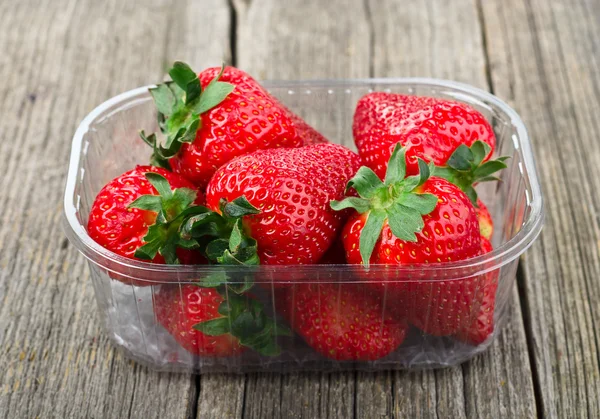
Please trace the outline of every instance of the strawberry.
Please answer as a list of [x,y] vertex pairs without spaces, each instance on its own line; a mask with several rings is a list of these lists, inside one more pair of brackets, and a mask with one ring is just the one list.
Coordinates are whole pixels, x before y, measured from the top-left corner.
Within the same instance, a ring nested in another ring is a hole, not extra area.
[[[316,263],[332,244],[343,221],[344,215],[330,209],[329,201],[343,197],[346,184],[360,166],[360,157],[343,146],[331,144],[319,144],[300,148],[262,150],[236,158],[220,168],[209,182],[206,192],[208,208],[231,221],[218,221],[208,216],[197,216],[190,219],[184,228],[195,238],[213,234],[220,238],[206,248],[212,261],[235,263],[247,259],[257,262],[244,250],[244,256],[235,256],[240,247],[257,249],[259,263],[270,265]],[[237,217],[240,221],[232,221]]]
[[385,313],[381,297],[357,284],[311,283],[303,283],[286,290],[278,306],[283,307],[280,311],[288,320],[292,328],[316,351],[328,358],[339,360],[374,360],[379,359],[393,352],[404,340],[408,327],[404,321],[397,320]]
[[476,210],[480,228],[480,233],[483,238],[490,240],[493,234],[494,224],[493,226],[493,221],[486,205],[478,198]]
[[[429,167],[420,159],[420,175],[405,177],[405,150],[396,145],[390,159],[384,183],[370,168],[362,167],[349,184],[360,196],[330,203],[335,210],[354,208],[358,212],[350,217],[342,232],[347,261],[352,264],[381,264],[407,266],[420,264],[441,263],[462,260],[480,255],[480,235],[476,212],[468,197],[458,187],[444,179],[429,176]],[[413,324],[432,335],[451,335],[465,323],[474,306],[478,303],[477,282],[469,280],[437,281],[431,277],[421,281],[415,278],[402,278],[398,281],[388,282],[367,274],[365,278],[372,282],[373,287],[385,291],[391,304],[401,315],[409,315]]]
[[[485,274],[483,287],[481,304],[472,321],[466,326],[457,332],[457,337],[461,340],[476,346],[486,341],[488,337],[492,335],[494,328],[494,310],[496,293],[498,285],[498,279],[499,271],[495,270]],[[483,255],[493,250],[492,246],[489,240],[482,236],[481,241]]]
[[328,140],[321,134],[308,124],[301,118],[297,115],[286,108],[288,115],[292,122],[296,130],[296,132],[301,141],[303,145],[310,145],[324,143],[328,143]]
[[176,62],[170,72],[173,82],[164,83],[150,90],[158,109],[161,129],[166,136],[165,145],[159,145],[154,134],[147,137],[142,131],[142,138],[155,149],[151,162],[165,167],[172,167],[173,171],[181,174],[203,189],[216,169],[237,156],[261,149],[284,147],[298,147],[308,143],[326,140],[312,128],[282,105],[245,72],[233,67],[209,68],[196,75],[187,64]]
[[184,348],[194,355],[223,357],[239,354],[247,348],[251,348],[264,355],[273,356],[281,352],[274,336],[289,335],[289,331],[266,316],[260,303],[251,297],[239,295],[229,290],[207,287],[203,284],[163,285],[155,297],[155,311],[157,320],[178,342]]
[[357,104],[353,124],[354,138],[360,154],[364,161],[382,180],[385,175],[388,161],[395,144],[401,144],[406,150],[407,174],[412,175],[418,172],[418,158],[441,166],[445,165],[453,152],[462,144],[469,146],[479,140],[486,143],[489,147],[486,159],[494,152],[496,140],[493,130],[482,114],[466,104],[445,99],[407,95],[392,93],[375,92],[363,96]]
[[136,168],[120,175],[104,186],[97,196],[91,207],[87,229],[91,238],[109,250],[127,258],[145,260],[160,264],[169,263],[198,263],[202,260],[197,252],[186,250],[191,244],[177,235],[177,228],[170,229],[174,224],[181,223],[183,213],[194,205],[203,203],[204,197],[190,182],[178,175],[161,168],[149,166],[137,166]]

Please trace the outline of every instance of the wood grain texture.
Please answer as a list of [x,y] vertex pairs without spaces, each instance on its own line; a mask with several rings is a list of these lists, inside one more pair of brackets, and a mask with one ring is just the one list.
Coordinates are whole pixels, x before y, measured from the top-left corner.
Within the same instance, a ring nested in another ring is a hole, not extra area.
[[349,0],[345,2],[309,0],[296,0],[283,2],[275,0],[234,0],[237,15],[236,48],[237,65],[260,79],[343,78],[364,77],[368,76],[371,51],[370,36],[370,27],[367,11],[362,0]]
[[[494,0],[422,1],[366,0],[330,1],[222,0],[81,1],[76,0],[0,2],[0,97],[0,230],[0,418],[42,417],[287,418],[375,418],[600,417],[600,377],[598,329],[600,322],[600,229],[598,225],[600,176],[596,163],[600,160],[600,120],[599,40],[600,10],[593,1]],[[86,263],[67,242],[61,230],[62,195],[71,137],[79,121],[97,104],[119,92],[161,79],[172,59],[183,59],[198,68],[232,61],[257,77],[273,79],[422,76],[454,79],[494,91],[525,118],[535,149],[546,201],[547,218],[543,235],[523,259],[522,291],[513,290],[509,324],[489,351],[462,366],[437,371],[357,373],[215,375],[159,374],[127,360],[108,343],[94,314],[95,304]],[[557,152],[568,141],[569,151]]]
[[600,125],[596,116],[600,105],[598,45],[597,33],[600,28],[600,11],[594,2],[581,1],[577,2],[508,1],[494,4],[482,2],[490,46],[491,74],[496,93],[509,99],[524,118],[534,145],[545,198],[547,215],[543,233],[524,259],[525,307],[542,413],[546,417],[599,417],[600,375],[598,360],[598,327],[600,323],[599,244],[598,212],[600,205],[597,193],[600,171],[598,164],[600,157]]
[[[62,197],[71,139],[79,121],[96,105],[122,91],[154,82],[164,75],[164,60],[171,57],[171,49],[165,40],[178,38],[169,35],[169,15],[189,16],[185,9],[193,5],[181,2],[173,9],[171,2],[159,0],[139,2],[59,1],[0,2],[0,73],[5,81],[0,88],[0,110],[3,116],[0,126],[0,166],[3,173],[0,184],[0,418],[54,417],[58,418],[185,417],[195,413],[196,378],[185,374],[158,374],[124,359],[107,341],[97,320],[94,298],[85,261],[67,242],[61,229]],[[212,1],[215,14],[220,4],[222,20],[229,18],[227,2]],[[222,30],[221,36],[228,40],[229,23],[214,23],[210,30]],[[194,44],[194,58],[201,65],[203,46]],[[217,50],[209,49],[207,55],[211,61],[219,59]],[[225,40],[223,58],[230,57]],[[187,50],[178,43],[179,54]],[[204,29],[194,28],[200,37]]]

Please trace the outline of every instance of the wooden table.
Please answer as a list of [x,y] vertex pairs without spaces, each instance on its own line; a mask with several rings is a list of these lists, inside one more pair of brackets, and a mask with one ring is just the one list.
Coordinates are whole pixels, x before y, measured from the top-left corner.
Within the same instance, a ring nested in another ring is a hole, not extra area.
[[[600,417],[599,329],[600,325],[600,196],[595,193],[600,187],[600,3],[596,0],[562,1],[528,0],[403,0],[189,0],[105,1],[79,0],[1,0],[0,13],[0,249],[0,418],[144,418],[399,417],[469,418]],[[533,142],[548,213],[543,234],[522,259],[511,303],[510,323],[490,350],[472,361],[447,370],[407,372],[223,376],[156,373],[125,359],[109,344],[96,317],[94,297],[85,260],[68,243],[61,229],[62,198],[71,138],[80,120],[96,105],[119,92],[161,80],[169,63],[178,58],[200,68],[226,60],[263,79],[335,78],[419,76],[454,79],[487,89],[510,103],[524,117]]]

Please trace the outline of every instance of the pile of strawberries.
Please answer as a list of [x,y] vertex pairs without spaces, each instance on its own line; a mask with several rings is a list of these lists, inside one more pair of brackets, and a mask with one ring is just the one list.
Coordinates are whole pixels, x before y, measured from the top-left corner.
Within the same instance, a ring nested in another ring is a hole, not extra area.
[[[367,94],[358,101],[352,127],[358,154],[341,145],[333,144],[277,100],[247,73],[232,67],[206,69],[197,75],[185,64],[177,61],[169,73],[173,80],[149,89],[158,110],[160,135],[141,133],[141,138],[153,148],[150,165],[137,166],[108,183],[99,193],[89,214],[88,233],[96,242],[124,257],[162,264],[259,265],[347,264],[355,267],[345,283],[326,283],[284,276],[258,292],[272,292],[278,319],[267,313],[258,298],[251,273],[242,281],[232,281],[226,268],[193,283],[160,285],[154,303],[157,321],[187,350],[199,356],[229,356],[250,349],[269,356],[280,354],[277,336],[298,335],[323,356],[339,360],[376,360],[389,354],[401,345],[411,325],[432,336],[450,336],[476,346],[492,335],[497,272],[459,279],[410,277],[396,268],[443,264],[468,259],[491,251],[492,218],[472,187],[479,182],[498,180],[493,174],[504,167],[504,158],[490,160],[496,143],[492,127],[479,112],[465,104],[442,99],[378,92]],[[112,278],[138,287],[154,284],[111,273]],[[373,265],[385,265],[389,270],[373,269]]]

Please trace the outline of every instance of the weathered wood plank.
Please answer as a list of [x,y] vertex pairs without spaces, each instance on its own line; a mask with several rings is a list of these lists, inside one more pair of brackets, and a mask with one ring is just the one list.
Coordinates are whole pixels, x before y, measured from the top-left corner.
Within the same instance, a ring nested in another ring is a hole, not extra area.
[[197,408],[197,417],[202,419],[207,418],[223,419],[228,418],[241,418],[243,411],[245,384],[245,377],[241,375],[215,374],[212,374],[199,377],[200,384]]
[[[343,5],[335,1],[324,2],[316,0],[284,2],[273,0],[255,0],[251,1],[235,0],[234,4],[237,12],[236,47],[237,65],[260,79],[291,79],[368,77],[370,51],[368,15],[362,0],[345,1]],[[282,378],[275,375],[250,375],[247,380],[244,413],[245,418],[298,417],[308,418],[327,417],[353,417],[355,383],[354,374],[309,374],[291,374]]]
[[[121,91],[154,82],[164,74],[164,60],[172,57],[165,40],[178,38],[167,34],[177,31],[177,26],[170,25],[177,16],[189,16],[185,9],[195,5],[179,2],[175,9],[170,1],[133,2],[105,1],[58,1],[0,2],[0,21],[4,29],[0,31],[0,73],[5,81],[0,88],[1,138],[11,140],[0,142],[0,165],[3,175],[0,179],[0,352],[0,418],[41,417],[184,417],[193,414],[196,394],[195,378],[185,374],[158,374],[124,359],[107,341],[96,318],[95,304],[86,263],[66,241],[60,227],[63,189],[72,134],[82,117],[100,102]],[[193,26],[198,39],[222,38],[223,57],[228,58],[229,25],[227,21],[211,26]],[[174,48],[180,56],[187,50],[182,44],[189,41],[197,64],[207,65],[220,60],[216,49],[206,49],[209,62],[202,62],[203,43],[186,38]],[[213,10],[228,10],[227,2],[212,1]],[[210,28],[214,35],[202,33]]]
[[368,77],[371,46],[369,40],[370,29],[367,13],[362,0],[352,0],[343,2],[331,1],[324,2],[316,0],[283,2],[272,0],[234,0],[237,13],[237,65],[260,79],[340,78]]
[[598,360],[598,326],[600,319],[600,286],[597,279],[600,270],[598,212],[600,204],[597,194],[599,171],[597,164],[600,154],[600,128],[596,111],[600,106],[598,44],[597,35],[600,25],[600,12],[593,2],[498,1],[482,2],[488,33],[492,80],[497,93],[510,99],[525,120],[534,145],[546,203],[546,220],[543,235],[524,258],[526,317],[531,339],[542,412],[546,417],[599,417],[600,375]]
[[[503,413],[511,417],[530,417],[535,415],[535,401],[527,350],[527,344],[520,312],[518,294],[515,287],[512,297],[509,322],[499,339],[489,350],[472,361],[447,370],[393,373],[391,400],[394,417],[497,417]],[[448,2],[419,0],[398,2],[390,1],[370,1],[371,18],[374,23],[374,38],[373,75],[377,77],[429,77],[450,79],[489,89],[486,74],[486,57],[482,34],[483,29],[476,3],[469,0]],[[359,417],[379,417],[382,403],[376,401],[383,396],[373,391],[374,381],[379,388],[389,389],[389,374],[382,373],[368,378],[361,376],[357,383],[357,411]]]

